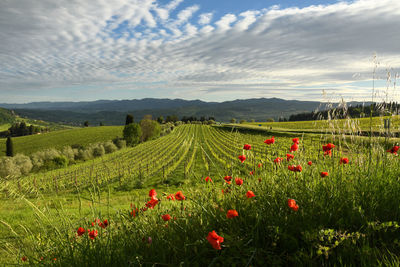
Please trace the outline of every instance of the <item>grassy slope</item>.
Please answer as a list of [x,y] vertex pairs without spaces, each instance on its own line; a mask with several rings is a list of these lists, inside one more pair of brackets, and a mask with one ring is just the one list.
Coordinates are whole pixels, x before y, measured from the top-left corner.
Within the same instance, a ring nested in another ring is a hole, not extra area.
[[[338,140],[332,159],[321,155],[321,144],[326,143],[326,136],[316,137],[305,134],[293,162],[283,162],[281,167],[276,168],[272,162],[276,156],[284,157],[292,142],[290,137],[276,135],[276,143],[267,149],[263,141],[268,135],[257,133],[240,134],[204,126],[191,126],[190,131],[184,131],[188,126],[176,128],[173,134],[96,160],[72,167],[80,187],[81,195],[77,194],[67,188],[61,189],[57,197],[53,191],[31,201],[49,216],[49,223],[43,217],[37,225],[33,209],[23,200],[1,200],[0,217],[10,223],[21,234],[24,230],[18,224],[22,221],[37,233],[42,225],[50,224],[39,231],[45,236],[51,234],[54,226],[70,239],[61,239],[56,250],[50,241],[48,250],[40,252],[48,258],[55,256],[71,265],[104,264],[112,262],[123,264],[128,262],[169,263],[176,265],[182,260],[186,265],[195,262],[223,264],[253,265],[258,266],[266,263],[285,264],[326,265],[325,256],[317,254],[319,245],[331,248],[329,261],[344,260],[349,263],[360,264],[356,255],[364,255],[367,264],[369,259],[376,260],[380,245],[393,252],[396,246],[390,236],[382,237],[380,232],[373,232],[372,239],[376,247],[369,248],[369,237],[346,237],[344,241],[339,239],[344,232],[369,234],[368,222],[378,221],[382,222],[400,220],[399,206],[400,202],[395,193],[398,188],[398,159],[378,148],[374,148],[372,168],[367,167],[368,149],[355,145],[349,150]],[[137,219],[128,218],[129,203],[134,203],[141,208],[148,199],[148,189],[155,187],[163,200],[162,192],[171,193],[178,191],[176,187],[167,186],[172,182],[180,187],[189,199],[184,203],[185,211],[181,209],[181,203],[164,201],[154,210],[149,210]],[[130,184],[139,177],[133,171],[149,162],[157,162],[149,168],[157,167],[175,156],[170,165],[179,164],[165,179],[160,172],[148,177],[144,174],[144,188],[140,189]],[[99,228],[99,237],[93,242],[87,243],[87,237],[71,241],[78,226],[88,228],[91,221],[97,217],[111,220],[110,228],[103,230]],[[204,237],[212,230],[225,237],[222,252],[216,253]],[[40,255],[32,252],[36,243],[23,242],[30,247],[12,251],[17,259],[26,254],[32,259]],[[245,179],[243,186],[228,186],[221,178],[228,174]],[[100,169],[107,164],[113,178],[120,176],[114,166],[120,165],[123,171],[122,185],[114,179],[106,180],[107,172]],[[243,165],[238,162],[237,155],[244,153],[242,147],[244,143],[252,143],[252,150],[246,153],[249,157]],[[300,206],[299,212],[290,211],[286,203],[288,198],[295,198]],[[303,173],[295,174],[287,170],[287,164],[302,164]],[[160,215],[168,213],[178,218],[166,227]],[[321,240],[321,229],[333,229],[332,240]],[[56,174],[61,178],[67,169],[50,173],[42,183],[52,183],[52,179]],[[227,209],[238,209],[239,217],[229,220],[225,216]],[[7,228],[0,226],[0,236],[5,236],[10,242],[12,235]],[[182,170],[194,155],[193,165],[185,178]],[[337,164],[342,155],[350,157],[350,165],[344,166]],[[249,173],[259,161],[263,164],[262,169],[256,169],[256,175],[252,177]],[[63,250],[63,246],[70,247],[75,251],[74,255],[58,253]],[[246,190],[254,190],[256,199],[245,199]],[[208,174],[214,179],[214,184],[205,184],[203,178]],[[142,237],[153,237],[153,245],[143,244]],[[318,175],[322,171],[329,171],[329,177],[323,179]],[[232,189],[230,194],[222,195],[221,189]],[[399,231],[390,228],[391,237],[397,235]],[[20,186],[27,188],[33,187],[30,182],[25,186],[22,179]],[[307,160],[313,160],[313,166],[307,167]],[[146,155],[147,150],[153,150],[154,154]],[[161,180],[167,180],[169,184],[161,184]],[[339,243],[337,248],[333,247],[337,239]],[[66,176],[66,181],[70,181],[72,177]],[[182,154],[185,158],[179,163]],[[193,135],[195,142],[190,142]],[[161,153],[168,153],[164,158]]]
[[[29,155],[37,151],[52,148],[60,149],[61,148],[68,145],[78,144],[85,145],[92,143],[110,140],[118,136],[122,136],[123,126],[104,126],[100,127],[91,127],[57,131],[36,135],[17,137],[13,138],[14,150],[15,153],[21,153]],[[2,138],[0,141],[0,156],[5,156],[5,145],[6,139]]]

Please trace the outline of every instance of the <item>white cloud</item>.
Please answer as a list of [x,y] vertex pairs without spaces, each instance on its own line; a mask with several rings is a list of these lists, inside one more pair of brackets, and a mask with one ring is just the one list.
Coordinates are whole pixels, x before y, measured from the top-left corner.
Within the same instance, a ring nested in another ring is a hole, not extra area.
[[199,15],[199,18],[198,23],[201,25],[205,25],[210,23],[212,19],[213,15],[213,13],[209,12],[211,13],[203,13]]
[[236,16],[233,14],[227,14],[220,19],[220,20],[215,23],[221,31],[225,31],[231,28],[230,24],[236,21]]

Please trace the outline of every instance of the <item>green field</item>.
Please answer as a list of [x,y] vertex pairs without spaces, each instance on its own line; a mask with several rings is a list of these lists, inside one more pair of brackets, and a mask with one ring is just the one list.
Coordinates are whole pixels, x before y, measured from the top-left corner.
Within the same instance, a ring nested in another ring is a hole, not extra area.
[[[65,146],[76,144],[82,145],[84,146],[91,143],[101,142],[111,140],[116,137],[121,137],[122,135],[123,126],[102,126],[100,127],[89,127],[55,131],[38,135],[25,136],[12,138],[14,146],[14,153],[22,153],[26,155],[29,155],[37,151],[52,148],[60,149]],[[5,146],[6,138],[0,138],[0,156],[5,156]]]
[[[306,266],[354,265],[373,266],[399,265],[400,206],[399,157],[386,151],[396,142],[388,138],[385,143],[377,142],[375,138],[347,138],[341,135],[302,134],[276,131],[238,131],[231,128],[189,124],[176,127],[173,132],[163,137],[92,160],[65,168],[0,183],[0,252],[1,264],[21,264],[24,256],[29,264],[50,264],[62,266],[205,266],[263,266],[267,265]],[[213,249],[206,237],[213,230],[224,239],[220,250]],[[143,209],[150,199],[149,190],[155,188],[160,202],[153,208]],[[299,149],[293,152],[294,160],[286,161],[294,137],[299,138]],[[181,190],[186,197],[184,201],[169,201],[166,197]],[[77,235],[78,227],[98,231],[98,236],[91,238],[87,234]],[[324,154],[321,147],[329,142],[335,143],[331,156]],[[108,220],[109,226],[103,228],[97,223],[90,225],[95,219]],[[237,217],[227,219],[227,212],[234,208],[238,213]],[[299,210],[288,207],[288,199],[296,200]],[[267,146],[263,141],[274,134],[276,142]],[[302,166],[302,172],[289,171],[288,166]],[[165,222],[160,215],[171,214],[171,221]],[[256,194],[254,198],[245,197],[249,189]],[[342,157],[349,158],[349,164],[339,164]],[[229,174],[233,182],[229,185],[223,178]],[[137,217],[130,215],[134,207],[138,207]],[[237,157],[244,154],[247,158],[242,164]],[[242,185],[236,185],[236,177],[244,180]],[[244,144],[251,144],[251,150],[243,150]],[[284,158],[280,164],[273,162],[278,157]],[[212,178],[212,182],[205,182],[206,175]],[[328,176],[321,178],[321,172],[328,172]]]

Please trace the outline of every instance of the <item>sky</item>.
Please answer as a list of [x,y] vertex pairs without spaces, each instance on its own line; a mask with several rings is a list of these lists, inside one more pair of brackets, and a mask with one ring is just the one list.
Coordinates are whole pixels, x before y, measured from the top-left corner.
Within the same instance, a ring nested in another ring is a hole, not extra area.
[[211,101],[224,101],[238,99],[279,97],[284,99],[321,100],[369,101],[373,98],[400,101],[397,85],[400,69],[400,0],[361,0],[347,1],[325,0],[280,1],[272,0],[157,0],[0,0],[0,103],[22,103],[38,101],[87,101],[106,99],[175,98]]

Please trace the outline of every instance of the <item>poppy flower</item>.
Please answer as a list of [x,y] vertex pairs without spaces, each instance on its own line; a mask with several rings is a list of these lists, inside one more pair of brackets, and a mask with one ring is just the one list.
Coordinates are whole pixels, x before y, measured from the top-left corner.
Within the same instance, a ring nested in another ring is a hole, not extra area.
[[297,151],[299,147],[297,143],[295,143],[291,146],[290,151],[290,152],[294,152]]
[[155,197],[157,194],[155,189],[151,189],[149,192],[149,196],[151,197]]
[[89,232],[89,236],[93,241],[98,235],[98,231],[97,230],[93,230]]
[[243,184],[243,179],[237,178],[235,178],[235,183],[240,186]]
[[261,168],[262,167],[262,163],[259,163],[258,166],[258,168]]
[[243,148],[245,150],[251,150],[251,145],[247,144],[245,144]]
[[294,159],[294,155],[290,154],[286,154],[287,158],[287,161],[291,161],[289,160]]
[[299,144],[299,138],[293,138],[292,140],[294,144]]
[[399,150],[400,146],[395,146],[390,149],[386,151],[389,152],[393,154],[397,155],[397,151]]
[[247,198],[251,198],[255,197],[255,196],[254,192],[250,191],[249,190],[246,194]]
[[181,201],[186,199],[182,192],[183,191],[178,191],[175,195],[175,199]]
[[162,219],[165,221],[169,221],[171,218],[172,217],[168,214],[164,214],[166,215],[162,215]]
[[276,143],[275,142],[274,135],[272,138],[268,139],[265,140],[264,143],[268,144],[268,145]]
[[242,164],[246,159],[246,156],[245,155],[242,155],[238,156],[238,157]]
[[157,198],[155,197],[153,197],[146,203],[146,207],[151,209],[155,209],[154,208],[158,203],[159,202]]
[[205,179],[206,182],[212,182],[212,180],[208,175]]
[[138,208],[133,208],[133,209],[130,213],[130,214],[132,217],[136,217],[139,211]]
[[328,172],[321,172],[320,175],[322,178],[328,176],[329,176]]
[[81,236],[86,232],[84,228],[80,227],[79,227],[77,231],[78,236]]
[[99,226],[102,228],[106,228],[108,225],[109,224],[107,219],[105,220],[104,221],[99,223]]
[[334,144],[330,143],[327,144],[322,146],[324,152],[324,156],[329,155],[330,157],[332,153],[331,151],[335,146]]
[[175,200],[175,198],[173,194],[169,194],[167,197],[168,200]]
[[300,165],[295,166],[297,165],[289,165],[288,168],[290,171],[299,172],[303,171],[302,170],[302,166]]
[[27,257],[25,256],[24,256],[20,259],[25,262],[27,261]]
[[232,177],[230,176],[225,176],[224,179],[228,184],[231,184]]
[[312,165],[312,161],[308,161],[309,162],[307,163],[310,167]]
[[259,183],[263,180],[260,178],[258,178]]
[[249,175],[254,175],[254,171],[251,171],[250,170]]
[[299,208],[299,206],[297,205],[295,200],[293,199],[288,199],[288,207],[292,209],[293,211],[297,211]]
[[349,163],[349,159],[347,158],[341,158],[340,160],[340,164],[348,164]]
[[226,216],[228,216],[226,217],[230,219],[231,218],[236,217],[238,216],[238,212],[236,210],[232,209],[230,211],[229,209]]
[[279,164],[280,164],[283,159],[284,158],[278,157],[275,159],[274,158],[274,163]]
[[210,244],[211,244],[213,248],[217,250],[221,250],[221,243],[224,242],[224,238],[220,236],[213,230],[213,231],[208,233],[207,239]]

